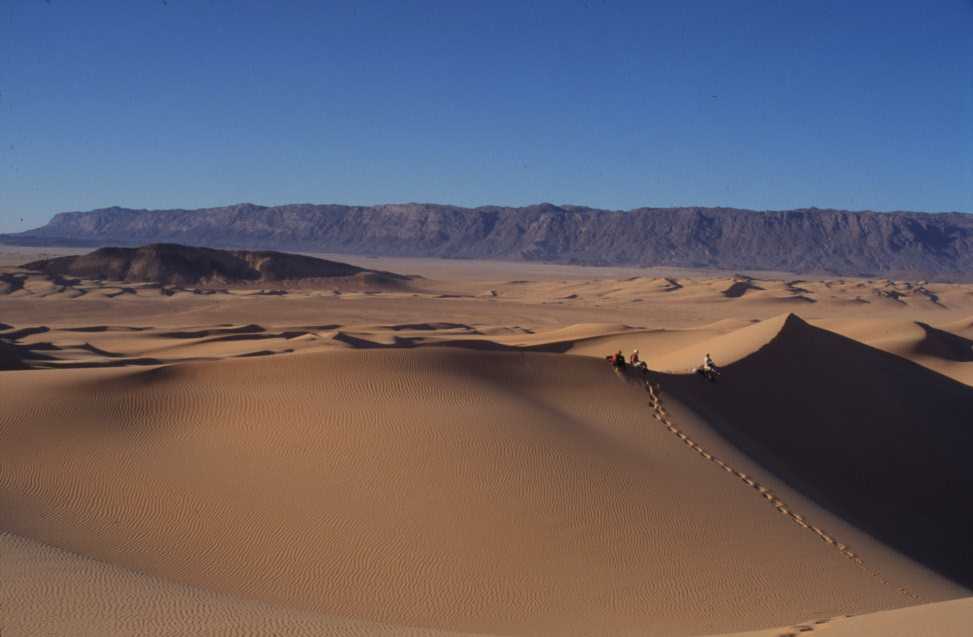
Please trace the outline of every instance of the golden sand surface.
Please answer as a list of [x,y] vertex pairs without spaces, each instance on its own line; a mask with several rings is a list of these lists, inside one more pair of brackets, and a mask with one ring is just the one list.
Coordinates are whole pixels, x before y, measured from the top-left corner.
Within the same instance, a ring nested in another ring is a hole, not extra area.
[[[797,635],[966,635],[973,622],[973,562],[966,544],[973,520],[964,499],[973,481],[968,455],[973,436],[973,286],[915,281],[808,279],[765,273],[710,273],[406,259],[342,259],[371,268],[421,275],[403,289],[288,286],[272,289],[197,289],[48,277],[16,268],[40,251],[0,249],[0,627],[3,635],[613,635]],[[604,355],[638,348],[650,370],[613,370]],[[707,352],[722,366],[716,384],[691,372]]]

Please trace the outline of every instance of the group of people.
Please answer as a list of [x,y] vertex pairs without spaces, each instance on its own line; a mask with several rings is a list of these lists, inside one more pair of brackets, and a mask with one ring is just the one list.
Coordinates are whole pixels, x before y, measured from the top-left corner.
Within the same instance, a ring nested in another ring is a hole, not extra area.
[[[630,355],[627,361],[621,349],[615,353],[607,356],[606,359],[616,368],[623,369],[630,366],[645,373],[649,370],[646,362],[640,358],[639,350],[635,349]],[[709,353],[705,353],[702,366],[694,369],[695,372],[701,375],[707,380],[711,382],[715,382],[720,374],[718,369]]]
[[622,351],[620,348],[617,352],[606,357],[606,358],[615,368],[623,368],[630,366],[641,369],[647,370],[647,362],[640,360],[639,351],[637,348],[632,352],[627,361]]

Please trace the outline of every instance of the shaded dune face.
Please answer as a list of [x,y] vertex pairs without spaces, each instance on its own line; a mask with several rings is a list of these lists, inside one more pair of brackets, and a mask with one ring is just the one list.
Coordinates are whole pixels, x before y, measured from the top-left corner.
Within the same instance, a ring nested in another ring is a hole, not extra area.
[[[380,622],[502,634],[622,634],[689,635],[785,624],[796,617],[865,612],[913,602],[774,510],[761,496],[689,450],[651,417],[644,392],[593,359],[534,353],[478,352],[430,348],[297,354],[272,361],[236,360],[147,370],[56,370],[14,374],[0,388],[0,528],[149,575],[291,608]],[[928,584],[927,599],[956,594],[953,587]]]
[[973,362],[973,341],[965,337],[919,322],[919,327],[925,332],[926,336],[916,347],[917,353],[944,359],[948,361],[961,362]]
[[[973,512],[961,502],[973,488],[973,467],[968,456],[973,446],[973,389],[904,359],[810,325],[792,315],[783,320],[779,333],[755,352],[726,367],[719,384],[707,384],[689,376],[665,376],[663,385],[706,417],[724,435],[803,492],[891,546],[967,586],[973,584],[973,554],[968,547],[973,528]],[[930,338],[941,336],[934,330],[928,330]]]
[[26,369],[26,366],[21,359],[15,347],[12,346],[1,340],[0,341],[0,371],[19,370]]

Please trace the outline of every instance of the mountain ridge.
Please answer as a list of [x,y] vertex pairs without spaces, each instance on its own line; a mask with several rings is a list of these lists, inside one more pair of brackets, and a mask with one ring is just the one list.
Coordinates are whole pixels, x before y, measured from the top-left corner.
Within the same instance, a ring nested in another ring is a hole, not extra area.
[[973,216],[958,212],[878,212],[809,208],[766,212],[724,207],[639,208],[623,211],[544,203],[521,207],[485,206],[473,208],[427,203],[386,204],[363,206],[328,204],[291,204],[271,207],[244,203],[213,208],[156,210],[115,208],[57,213],[47,225],[21,233],[0,236],[2,242],[35,245],[133,245],[154,242],[175,242],[208,247],[282,249],[368,255],[541,261],[585,265],[624,265],[708,268],[730,270],[766,270],[846,276],[882,276],[973,280]]

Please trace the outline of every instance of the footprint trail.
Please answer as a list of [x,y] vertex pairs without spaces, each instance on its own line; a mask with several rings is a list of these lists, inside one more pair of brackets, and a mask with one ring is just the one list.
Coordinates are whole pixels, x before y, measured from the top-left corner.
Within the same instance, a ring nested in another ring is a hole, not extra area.
[[780,513],[801,527],[812,533],[839,552],[884,585],[891,586],[904,595],[914,600],[921,600],[920,596],[903,587],[892,584],[877,571],[866,566],[862,558],[847,545],[841,542],[819,527],[813,524],[804,516],[795,511],[769,488],[761,484],[753,477],[733,467],[701,446],[673,423],[663,403],[661,385],[646,378],[643,387],[650,397],[650,404],[653,410],[653,417],[660,422],[674,435],[691,449],[708,461],[712,462],[757,492]]

